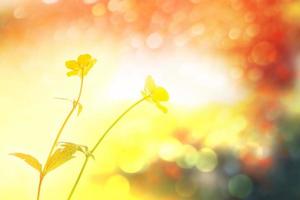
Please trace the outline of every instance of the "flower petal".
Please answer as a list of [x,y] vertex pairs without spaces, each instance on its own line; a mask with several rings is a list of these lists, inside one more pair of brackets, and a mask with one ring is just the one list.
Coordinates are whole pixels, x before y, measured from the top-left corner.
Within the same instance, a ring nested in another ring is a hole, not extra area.
[[156,85],[153,78],[151,77],[153,76],[148,76],[146,79],[145,84],[145,88],[144,86],[145,92],[152,94],[151,93],[155,90],[156,86]]
[[74,60],[70,60],[65,62],[66,67],[70,69],[75,70],[79,69],[79,67],[78,63]]
[[67,76],[70,76],[68,77],[78,75],[79,70],[78,72],[78,70],[75,70],[67,72]]
[[87,64],[89,65],[84,66],[83,69],[83,74],[84,76],[87,75],[87,74],[96,62],[96,59],[91,59],[89,63]]
[[156,87],[152,94],[152,98],[156,101],[168,101],[169,99],[169,95],[167,91],[162,87]]
[[167,113],[168,111],[167,107],[164,106],[158,102],[155,102],[155,103],[159,110],[160,109],[162,112]]
[[85,67],[89,66],[92,59],[91,55],[87,54],[82,54],[84,55],[80,55],[77,59],[78,63],[80,67]]

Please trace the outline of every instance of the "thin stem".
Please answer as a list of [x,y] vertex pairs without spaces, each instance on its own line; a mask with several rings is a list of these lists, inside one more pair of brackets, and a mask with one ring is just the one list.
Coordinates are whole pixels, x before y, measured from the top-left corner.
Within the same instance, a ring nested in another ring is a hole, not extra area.
[[76,108],[78,104],[81,97],[83,86],[83,75],[81,78],[81,81],[79,93],[76,101],[72,108],[68,114],[59,130],[53,143],[50,151],[48,155],[47,161],[48,161],[54,150],[55,146],[56,146],[59,139],[66,125]]
[[[82,72],[81,78],[80,87],[77,99],[76,99],[75,103],[72,107],[72,108],[69,112],[62,124],[58,132],[54,141],[47,157],[46,163],[48,162],[54,150],[56,145],[57,145],[59,139],[66,125],[73,113],[76,109],[79,103],[81,96],[83,88],[83,83],[84,77],[83,79],[83,74]],[[37,196],[37,200],[39,200],[40,196],[41,189],[42,183],[44,179],[45,173],[45,166],[47,165],[44,165],[44,167],[41,173],[40,172],[40,177],[41,177],[39,182]]]
[[102,135],[92,149],[91,152],[92,153],[96,150],[99,145],[109,132],[125,115],[135,107],[146,99],[146,97],[143,97],[143,98],[139,100],[133,104],[122,113],[110,126]]
[[80,180],[84,170],[88,162],[89,157],[86,157],[84,162],[82,166],[78,176],[74,184],[70,193],[68,197],[68,200],[70,200]]
[[38,200],[40,199],[41,188],[43,180],[43,178],[44,178],[42,174],[40,174],[39,182],[38,186],[37,199]]
[[[135,107],[145,100],[148,97],[143,97],[143,98],[139,100],[126,109],[109,127],[108,128],[101,136],[97,142],[94,146],[91,151],[91,154],[95,151],[100,144],[110,131],[125,115]],[[73,186],[71,191],[68,197],[68,200],[70,200],[78,184],[85,169],[89,159],[89,157],[86,157],[84,162],[82,166],[79,174],[74,185]]]

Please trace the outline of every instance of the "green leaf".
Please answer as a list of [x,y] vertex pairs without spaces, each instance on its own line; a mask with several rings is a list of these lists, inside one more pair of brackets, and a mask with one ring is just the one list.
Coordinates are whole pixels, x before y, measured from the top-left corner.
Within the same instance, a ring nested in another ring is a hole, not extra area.
[[28,164],[35,169],[40,172],[42,171],[42,166],[36,158],[28,154],[20,153],[11,153],[10,155],[16,156],[17,157],[23,160]]
[[77,149],[76,147],[69,145],[64,145],[66,146],[59,147],[51,156],[48,160],[45,166],[45,174],[59,167],[76,156],[73,155],[76,153]]

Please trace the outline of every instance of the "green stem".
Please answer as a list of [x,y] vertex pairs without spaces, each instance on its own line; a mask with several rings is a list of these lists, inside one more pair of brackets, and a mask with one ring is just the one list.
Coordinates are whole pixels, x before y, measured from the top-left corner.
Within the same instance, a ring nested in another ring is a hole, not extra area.
[[80,180],[84,170],[88,162],[89,157],[86,157],[84,162],[82,166],[78,176],[74,184],[70,193],[68,197],[68,200],[70,200]]
[[[58,132],[54,141],[47,157],[46,163],[47,163],[51,156],[55,148],[62,133],[64,129],[70,118],[76,109],[79,103],[81,96],[83,88],[83,83],[84,77],[83,79],[83,74],[82,72],[81,79],[80,87],[79,91],[77,99],[76,99],[75,103],[72,107],[72,108],[69,112],[62,124]],[[40,172],[40,177],[41,177],[39,182],[37,196],[37,200],[39,200],[40,196],[41,189],[42,183],[44,179],[45,174],[46,176],[45,167],[47,165],[44,165],[44,167],[41,173]]]
[[[139,100],[133,104],[122,113],[109,127],[101,136],[90,152],[92,155],[97,148],[110,131],[125,115],[135,107],[145,100],[148,97],[143,97],[143,98]],[[75,183],[74,184],[70,193],[68,197],[68,200],[70,200],[78,184],[85,169],[89,159],[89,157],[86,157]]]

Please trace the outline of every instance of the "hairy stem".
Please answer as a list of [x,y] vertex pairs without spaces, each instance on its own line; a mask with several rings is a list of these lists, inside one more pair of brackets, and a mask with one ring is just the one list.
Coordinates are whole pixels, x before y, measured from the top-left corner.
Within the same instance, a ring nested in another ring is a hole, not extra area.
[[[103,140],[114,126],[130,111],[135,107],[145,100],[148,97],[143,97],[143,98],[139,100],[126,109],[109,127],[108,128],[101,136],[97,142],[93,147],[91,151],[91,154],[95,151]],[[76,180],[68,197],[68,200],[70,200],[78,184],[85,169],[89,159],[89,157],[86,157],[84,162],[82,166],[78,176]]]
[[[76,109],[79,103],[81,96],[83,88],[83,83],[84,77],[83,79],[83,74],[82,72],[81,79],[81,80],[79,92],[76,100],[74,104],[62,124],[58,132],[57,133],[56,137],[54,141],[47,157],[46,163],[47,163],[51,156],[56,146],[63,131],[70,118]],[[44,167],[41,173],[40,174],[40,179],[38,187],[37,198],[37,200],[39,200],[40,196],[42,183],[44,179],[45,173],[46,175],[45,168],[46,165],[44,165]]]

